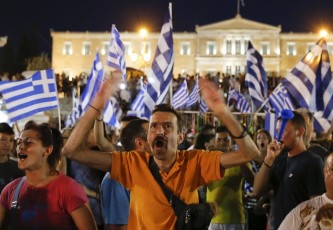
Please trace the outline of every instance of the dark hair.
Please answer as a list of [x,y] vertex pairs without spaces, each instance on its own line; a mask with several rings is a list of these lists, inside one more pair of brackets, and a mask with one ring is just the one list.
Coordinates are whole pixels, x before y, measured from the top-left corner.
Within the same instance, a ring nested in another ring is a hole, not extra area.
[[141,138],[147,140],[147,134],[146,130],[141,126],[149,121],[141,119],[137,119],[129,122],[129,123],[122,131],[120,138],[121,143],[124,148],[125,151],[130,151],[135,149],[135,138]]
[[152,112],[152,115],[157,112],[167,112],[172,113],[176,116],[177,120],[177,125],[178,133],[181,132],[182,128],[182,120],[179,114],[171,105],[167,104],[157,104],[159,105],[155,105],[155,107]]
[[207,134],[205,133],[211,130],[214,130],[215,133],[215,129],[214,126],[209,124],[206,124],[202,126],[200,130],[200,133]]
[[290,120],[296,130],[297,129],[304,128],[305,131],[304,134],[306,133],[306,123],[303,115],[300,113],[296,111],[293,111],[294,117],[291,119]]
[[207,134],[199,133],[196,137],[194,145],[194,149],[206,149],[205,144],[206,143],[210,141],[210,140],[215,138],[215,135],[213,134]]
[[225,132],[229,133],[229,131],[225,126],[221,125],[216,128],[216,133],[220,133]]
[[262,129],[258,129],[260,130],[257,130],[255,135],[254,136],[254,141],[255,145],[257,141],[257,136],[259,133],[263,133],[267,136],[268,140],[268,144],[269,143],[272,141],[272,137],[270,133],[266,130]]
[[48,123],[44,123],[38,124],[30,119],[25,125],[22,131],[27,130],[33,130],[39,133],[39,138],[41,141],[43,146],[46,147],[53,146],[53,150],[51,154],[49,155],[47,160],[49,165],[51,169],[55,170],[59,161],[61,156],[60,157],[61,150],[63,146],[63,139],[59,130],[55,128],[50,127]]
[[8,125],[10,124],[3,122],[1,123],[0,124],[0,133],[8,134],[10,135],[14,135],[14,132],[11,126]]
[[125,116],[121,119],[121,123],[123,121],[130,121],[140,119],[138,117],[134,116]]

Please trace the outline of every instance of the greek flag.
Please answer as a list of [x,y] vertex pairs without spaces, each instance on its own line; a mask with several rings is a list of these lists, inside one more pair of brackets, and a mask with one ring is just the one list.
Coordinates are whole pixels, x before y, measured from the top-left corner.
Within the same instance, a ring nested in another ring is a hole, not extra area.
[[172,78],[172,73],[174,62],[173,38],[172,33],[173,30],[171,12],[171,3],[169,9],[165,18],[164,23],[162,27],[160,36],[157,45],[157,47],[151,69],[149,70],[148,75],[148,81],[147,90],[144,97],[145,113],[145,117],[149,118],[153,109],[156,104],[159,104],[165,101],[167,94],[170,89],[170,85]]
[[265,116],[265,120],[264,129],[268,131],[271,135],[274,139],[276,135],[276,129],[277,117],[276,113],[266,113]]
[[188,88],[186,79],[184,79],[182,83],[178,89],[174,94],[172,100],[172,106],[176,109],[180,108],[186,105],[188,101],[189,97],[188,92]]
[[82,110],[81,101],[78,95],[76,88],[73,88],[72,95],[72,102],[73,106],[72,111],[72,118],[71,116],[72,125],[74,125],[77,119],[79,119],[82,113]]
[[249,103],[247,101],[243,95],[236,90],[232,89],[229,89],[229,93],[228,102],[232,99],[234,99],[236,102],[236,107],[239,112],[244,113],[251,113],[251,107]]
[[130,106],[131,110],[127,111],[127,115],[130,116],[136,116],[139,118],[144,118],[148,119],[144,116],[144,96],[147,89],[147,85],[143,83],[142,78],[141,81],[141,88],[139,92],[134,100]]
[[82,106],[82,110],[85,111],[89,103],[98,91],[100,87],[101,83],[103,79],[103,71],[102,64],[100,60],[100,56],[98,52],[97,52],[90,75],[88,77],[87,83],[83,92],[81,96]]
[[200,101],[199,106],[200,113],[204,113],[208,112],[209,109],[203,98],[201,97]]
[[198,102],[200,98],[200,94],[199,83],[198,77],[193,88],[189,96],[189,98],[187,102],[187,106],[185,107],[190,107]]
[[125,57],[125,47],[122,42],[120,38],[120,35],[118,31],[115,26],[116,25],[112,25],[111,33],[111,37],[108,55],[107,58],[107,66],[119,70],[121,70],[123,74],[123,79],[126,80],[126,65],[124,55]]
[[287,75],[283,82],[290,95],[297,104],[296,106],[308,109],[313,112],[321,112],[318,118],[328,119],[330,122],[333,118],[333,86],[331,70],[329,56],[325,39],[321,38],[316,44],[296,65],[292,71]]
[[[245,82],[246,86],[248,86],[251,97],[253,102],[256,107],[260,108],[267,97],[267,90],[268,90],[266,73],[263,67],[263,59],[259,52],[253,48],[253,47],[250,41],[248,44],[247,57],[247,66],[246,68],[247,72],[245,78]],[[265,109],[267,109],[266,106]]]
[[279,84],[274,91],[270,94],[269,99],[269,101],[277,114],[278,114],[284,109],[294,110],[294,107],[291,99],[287,91],[283,85],[281,84]]
[[123,112],[116,98],[112,96],[106,106],[103,113],[103,121],[111,126],[113,126],[119,129],[120,127],[120,122],[122,115],[123,117]]
[[0,81],[0,91],[5,101],[9,119],[12,122],[28,117],[39,112],[40,112],[56,108],[58,107],[57,88],[54,73],[52,69],[37,71],[31,78],[25,80],[19,81]]
[[331,125],[331,123],[328,119],[324,118],[323,113],[322,111],[318,111],[314,113],[314,130],[319,133],[322,133],[327,131]]

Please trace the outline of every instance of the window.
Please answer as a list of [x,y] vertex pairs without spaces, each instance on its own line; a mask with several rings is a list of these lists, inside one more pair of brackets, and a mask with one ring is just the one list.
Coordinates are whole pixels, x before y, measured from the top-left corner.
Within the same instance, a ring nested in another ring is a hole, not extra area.
[[262,55],[269,55],[270,53],[269,47],[269,43],[268,42],[264,42],[260,45],[262,46],[262,50],[261,51]]
[[232,48],[232,41],[231,40],[227,40],[226,43],[226,54],[231,54]]
[[289,56],[295,56],[296,54],[296,52],[295,43],[287,43],[287,50],[286,54]]
[[91,43],[89,42],[84,42],[83,44],[82,51],[82,55],[90,55],[91,53]]
[[142,47],[141,51],[142,55],[149,54],[150,54],[151,50],[150,47],[150,43],[148,42],[144,42],[142,43]]
[[125,53],[129,55],[131,55],[133,53],[132,46],[130,42],[123,42],[125,49]]
[[226,66],[226,73],[227,75],[231,75],[231,66]]
[[[245,40],[244,43],[245,50],[247,51],[248,49],[249,40]],[[246,52],[245,51],[245,53],[246,53]]]
[[235,49],[236,53],[235,51],[236,54],[241,54],[241,41],[240,40],[236,40],[235,45]]
[[214,42],[207,42],[207,46],[206,53],[208,55],[215,55],[217,51],[216,48],[216,43]]
[[102,47],[101,54],[104,55],[108,53],[109,51],[109,42],[103,42]]
[[241,66],[235,66],[235,74],[236,76],[240,74],[241,72]]
[[190,50],[191,52],[190,47],[190,43],[188,42],[183,42],[181,43],[181,47],[180,54],[183,55],[190,55]]
[[66,55],[72,55],[73,53],[72,46],[72,42],[65,42],[64,45],[63,50],[63,54]]

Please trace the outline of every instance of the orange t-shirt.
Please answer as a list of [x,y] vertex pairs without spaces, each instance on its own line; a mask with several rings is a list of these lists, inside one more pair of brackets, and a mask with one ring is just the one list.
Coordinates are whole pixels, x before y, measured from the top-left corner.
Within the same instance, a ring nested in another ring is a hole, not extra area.
[[[112,153],[112,164],[111,177],[121,183],[123,186],[131,191],[130,206],[130,212],[128,225],[128,229],[173,229],[176,221],[176,216],[166,197],[161,188],[151,173],[149,167],[149,154],[142,152],[132,151],[130,152],[116,152]],[[198,195],[197,188],[222,178],[221,172],[225,172],[220,168],[220,157],[223,152],[215,151],[210,152],[199,150],[190,150],[177,152],[176,161],[168,174],[161,173],[162,179],[165,185],[177,196],[187,204],[194,203],[198,203]]]

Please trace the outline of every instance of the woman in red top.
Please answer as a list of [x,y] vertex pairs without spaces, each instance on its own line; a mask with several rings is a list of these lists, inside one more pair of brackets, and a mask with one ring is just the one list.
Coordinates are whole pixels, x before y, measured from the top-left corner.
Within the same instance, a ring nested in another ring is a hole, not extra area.
[[17,143],[18,167],[26,172],[26,177],[19,190],[18,202],[19,206],[15,213],[11,207],[15,191],[21,179],[16,179],[5,187],[0,196],[0,229],[6,229],[10,228],[21,229],[69,229],[96,229],[96,225],[86,196],[81,186],[72,179],[57,171],[56,167],[60,159],[60,153],[62,146],[62,140],[61,133],[57,129],[48,127],[48,124],[38,124],[32,121],[26,123]]

